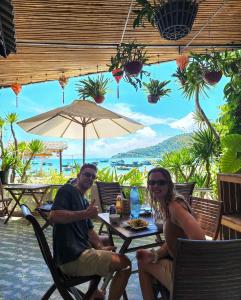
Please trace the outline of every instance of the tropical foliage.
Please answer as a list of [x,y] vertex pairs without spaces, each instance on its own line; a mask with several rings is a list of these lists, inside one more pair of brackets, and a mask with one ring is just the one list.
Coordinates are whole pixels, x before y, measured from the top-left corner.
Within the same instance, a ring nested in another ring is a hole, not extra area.
[[241,135],[239,134],[231,134],[222,138],[221,142],[223,153],[222,157],[221,158],[221,164],[220,162],[221,167],[221,171],[224,172],[232,173],[239,172],[241,171]]

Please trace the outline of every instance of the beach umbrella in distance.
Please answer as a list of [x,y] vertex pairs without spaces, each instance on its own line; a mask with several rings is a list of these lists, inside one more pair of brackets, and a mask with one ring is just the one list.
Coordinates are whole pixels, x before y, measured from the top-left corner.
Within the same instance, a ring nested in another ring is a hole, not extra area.
[[143,125],[133,120],[104,108],[91,101],[83,100],[75,100],[69,105],[54,109],[27,119],[26,119],[16,123],[27,132],[38,135],[52,137],[57,137],[75,139],[83,139],[83,164],[85,161],[85,145],[87,139],[93,139],[117,137],[134,132],[144,127]]

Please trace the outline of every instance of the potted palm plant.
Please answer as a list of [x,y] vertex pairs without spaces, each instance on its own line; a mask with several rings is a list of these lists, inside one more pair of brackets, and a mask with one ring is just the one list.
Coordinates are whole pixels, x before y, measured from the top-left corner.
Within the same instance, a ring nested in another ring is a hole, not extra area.
[[8,149],[4,149],[3,153],[1,155],[1,166],[0,177],[2,184],[6,184],[9,183],[9,182],[11,167],[15,164],[16,158]]
[[106,80],[102,74],[95,79],[93,79],[90,77],[86,78],[88,79],[80,80],[79,85],[77,85],[77,89],[79,97],[85,99],[89,97],[93,98],[96,103],[101,103],[104,101],[105,95],[107,92],[107,86],[110,80],[107,77]]
[[[144,46],[139,45],[134,42],[129,43],[123,43],[118,46],[116,55],[113,57],[111,57],[111,64],[107,66],[109,66],[109,72],[114,72],[112,71],[118,70],[118,75],[124,75],[124,79],[128,82],[132,84],[136,89],[141,86],[141,80],[143,75],[148,73],[142,70],[144,64],[147,62],[148,58]],[[140,78],[137,77],[140,75]]]
[[185,69],[181,71],[180,67],[178,67],[175,73],[171,75],[176,78],[178,78],[176,79],[180,82],[181,86],[184,86],[187,80],[187,76],[185,72]]
[[146,83],[143,83],[145,91],[148,93],[148,102],[151,103],[157,103],[158,100],[160,100],[160,97],[167,95],[172,91],[169,89],[165,89],[164,87],[171,81],[164,81],[162,82],[158,80],[150,79],[150,82]]

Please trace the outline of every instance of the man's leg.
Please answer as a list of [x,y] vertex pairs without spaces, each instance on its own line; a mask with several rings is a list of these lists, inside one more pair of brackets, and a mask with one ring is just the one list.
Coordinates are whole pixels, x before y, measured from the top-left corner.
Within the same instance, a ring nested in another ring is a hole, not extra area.
[[112,280],[110,287],[108,300],[119,300],[121,297],[124,291],[131,273],[131,263],[127,256],[121,254],[117,254],[113,253],[112,256],[110,267],[110,272],[115,272],[116,270],[116,274]]

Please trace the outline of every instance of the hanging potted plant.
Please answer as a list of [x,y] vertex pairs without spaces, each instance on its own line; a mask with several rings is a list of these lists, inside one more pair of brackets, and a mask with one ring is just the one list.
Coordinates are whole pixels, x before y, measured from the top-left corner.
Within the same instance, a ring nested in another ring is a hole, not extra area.
[[119,70],[118,76],[122,72],[124,72],[124,79],[128,82],[132,84],[137,90],[139,85],[141,88],[141,81],[143,74],[149,74],[142,70],[144,64],[147,62],[148,58],[146,54],[145,47],[139,45],[133,42],[127,44],[125,43],[120,44],[117,48],[117,52],[115,56],[111,58],[111,65],[109,65],[109,71],[112,72],[115,70]]
[[148,102],[151,103],[157,103],[158,100],[160,100],[160,97],[167,95],[172,91],[169,89],[164,89],[164,87],[171,81],[164,81],[162,82],[158,80],[150,79],[150,82],[147,83],[143,83],[145,91],[148,93]]
[[165,39],[170,40],[178,40],[184,37],[191,31],[198,9],[198,5],[201,0],[160,0],[154,1],[153,5],[147,0],[136,0],[138,9],[132,11],[137,15],[133,23],[133,27],[144,26],[144,22],[147,21],[154,27],[157,27],[159,31],[161,36]]
[[85,99],[89,97],[93,98],[95,102],[99,104],[103,102],[105,97],[105,95],[107,92],[107,86],[110,80],[107,77],[106,80],[102,74],[101,76],[99,76],[95,79],[93,79],[89,77],[87,79],[81,80],[80,81],[78,86],[77,84],[77,89],[79,97]]
[[186,82],[187,78],[187,76],[185,72],[185,68],[182,72],[179,66],[174,74],[171,75],[176,78],[178,78],[176,79],[180,82],[181,86],[184,86]]

